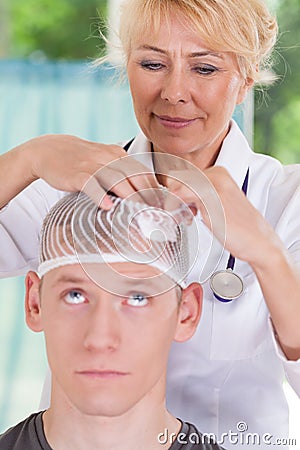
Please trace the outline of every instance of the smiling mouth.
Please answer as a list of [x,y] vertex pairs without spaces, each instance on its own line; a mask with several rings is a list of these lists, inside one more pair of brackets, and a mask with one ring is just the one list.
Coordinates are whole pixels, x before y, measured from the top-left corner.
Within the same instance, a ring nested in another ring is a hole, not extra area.
[[173,117],[162,115],[158,115],[154,114],[154,115],[163,126],[169,128],[178,129],[187,127],[197,121],[197,118],[187,119],[188,118],[177,117]]

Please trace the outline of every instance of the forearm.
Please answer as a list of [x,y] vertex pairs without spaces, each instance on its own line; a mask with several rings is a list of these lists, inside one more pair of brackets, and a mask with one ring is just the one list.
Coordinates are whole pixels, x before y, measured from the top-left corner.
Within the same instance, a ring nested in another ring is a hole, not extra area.
[[4,206],[20,192],[32,182],[36,179],[32,173],[31,168],[30,143],[25,143],[0,156],[0,178],[1,182],[0,195],[0,209]]
[[258,279],[267,305],[269,310],[273,325],[280,345],[287,358],[291,360],[296,360],[300,358],[300,271],[293,261],[288,252],[284,249],[282,244],[272,245],[267,252],[263,252],[260,256],[260,262],[251,264],[254,270]]

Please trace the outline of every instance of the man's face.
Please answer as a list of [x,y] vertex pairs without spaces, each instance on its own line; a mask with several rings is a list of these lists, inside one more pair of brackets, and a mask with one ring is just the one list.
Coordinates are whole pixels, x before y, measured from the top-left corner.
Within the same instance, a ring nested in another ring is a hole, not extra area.
[[124,283],[124,295],[120,296],[107,292],[91,281],[80,265],[65,266],[52,270],[44,276],[40,291],[39,330],[44,329],[49,363],[52,371],[54,399],[58,399],[88,415],[111,417],[122,415],[138,404],[142,405],[151,396],[158,401],[163,401],[165,389],[165,373],[170,345],[177,334],[180,320],[180,289],[176,287],[160,295],[151,297],[154,282],[149,277],[157,275],[158,271],[153,267],[129,263],[114,263],[113,266],[120,275],[120,283]]

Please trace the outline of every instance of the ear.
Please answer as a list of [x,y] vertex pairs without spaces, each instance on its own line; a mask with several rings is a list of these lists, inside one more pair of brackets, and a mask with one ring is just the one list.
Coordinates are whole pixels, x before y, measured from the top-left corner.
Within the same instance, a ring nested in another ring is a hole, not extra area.
[[27,275],[25,281],[25,286],[26,290],[25,297],[25,312],[26,322],[29,328],[33,331],[38,332],[42,331],[41,318],[40,292],[40,286],[41,280],[35,272],[30,271]]
[[252,87],[254,83],[254,81],[252,78],[248,77],[244,80],[244,81],[240,88],[238,95],[236,104],[238,105],[242,103],[245,99],[248,92]]
[[178,322],[174,339],[177,342],[183,342],[191,338],[195,332],[200,318],[202,307],[202,301],[203,293],[201,285],[198,283],[193,283],[182,291],[182,297],[180,305]]

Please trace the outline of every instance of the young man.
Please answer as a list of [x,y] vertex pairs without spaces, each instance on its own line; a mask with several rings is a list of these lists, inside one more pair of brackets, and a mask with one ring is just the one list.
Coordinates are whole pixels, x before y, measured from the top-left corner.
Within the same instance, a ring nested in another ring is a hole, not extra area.
[[220,449],[218,445],[211,443],[191,425],[178,420],[167,411],[165,403],[165,385],[168,354],[172,341],[183,342],[193,335],[200,317],[202,294],[201,286],[195,283],[187,287],[183,283],[190,266],[186,245],[190,228],[166,213],[128,201],[117,199],[112,211],[99,210],[84,194],[70,194],[55,205],[45,220],[41,238],[39,275],[30,271],[26,278],[26,321],[32,331],[44,331],[48,359],[52,374],[51,404],[48,410],[34,414],[2,435],[0,441],[0,450],[97,450]]

